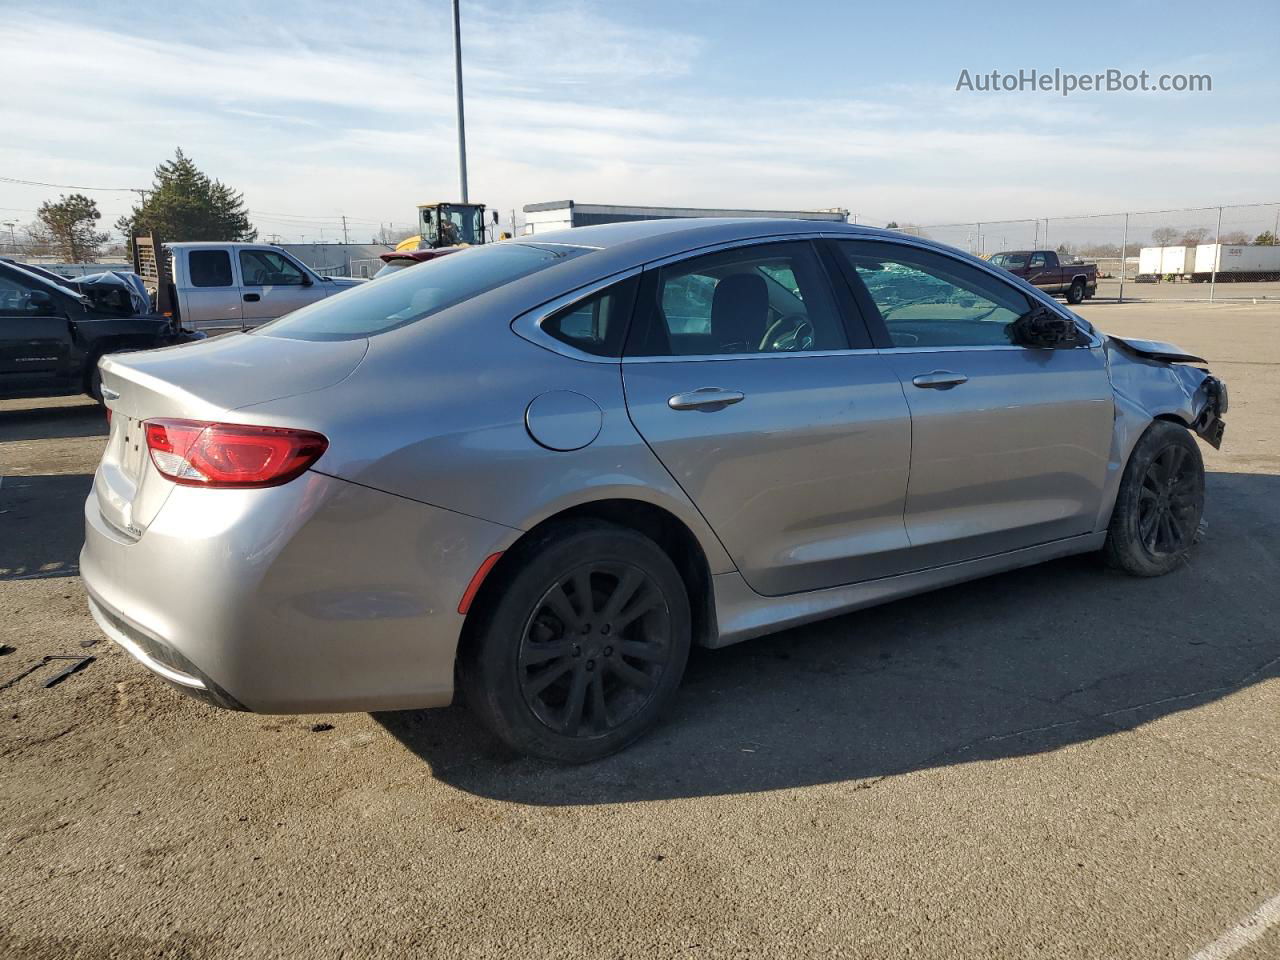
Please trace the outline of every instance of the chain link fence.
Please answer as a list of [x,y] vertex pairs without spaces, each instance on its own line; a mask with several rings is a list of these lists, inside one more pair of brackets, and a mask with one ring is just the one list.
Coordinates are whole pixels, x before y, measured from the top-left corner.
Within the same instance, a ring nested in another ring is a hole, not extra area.
[[1042,218],[943,224],[889,224],[900,231],[944,243],[986,258],[1003,251],[1054,250],[1062,260],[1096,264],[1099,279],[1094,300],[1247,300],[1280,299],[1280,202]]

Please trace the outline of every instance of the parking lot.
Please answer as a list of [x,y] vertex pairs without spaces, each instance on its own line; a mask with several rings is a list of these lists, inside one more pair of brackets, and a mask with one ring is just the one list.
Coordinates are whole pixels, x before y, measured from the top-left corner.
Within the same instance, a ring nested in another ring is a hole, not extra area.
[[[616,758],[565,769],[508,755],[458,708],[425,713],[276,717],[218,711],[179,695],[98,636],[76,574],[85,496],[106,430],[100,410],[82,399],[0,402],[0,685],[49,656],[94,656],[94,662],[50,688],[43,684],[69,661],[53,661],[0,690],[1,957],[157,957],[319,956],[714,957],[748,956],[1189,958],[1280,892],[1280,423],[1280,304],[1086,304],[1082,311],[1104,330],[1171,341],[1206,356],[1231,389],[1225,449],[1208,450],[1207,533],[1186,567],[1163,579],[1132,580],[1075,557],[694,656],[674,715],[652,736]],[[1228,955],[1255,960],[1280,955],[1280,926]],[[171,571],[174,592],[201,590],[180,568]]]
[[[1184,300],[1209,301],[1211,284],[1180,281],[1149,283],[1137,283],[1131,277],[1124,282],[1123,293],[1125,301],[1169,301]],[[1243,282],[1231,282],[1223,281],[1213,285],[1214,301],[1232,302],[1237,301],[1248,302],[1270,300],[1280,300],[1280,282],[1275,281]],[[1121,294],[1121,284],[1118,277],[1105,277],[1098,280],[1096,300],[1116,300]]]

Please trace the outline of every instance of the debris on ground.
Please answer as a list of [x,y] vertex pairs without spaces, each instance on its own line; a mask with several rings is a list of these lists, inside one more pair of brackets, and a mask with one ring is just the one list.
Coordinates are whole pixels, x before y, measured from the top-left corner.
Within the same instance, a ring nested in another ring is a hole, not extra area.
[[44,683],[45,688],[50,688],[60,683],[65,679],[85,668],[96,659],[93,655],[79,658],[62,656],[56,656],[49,659],[69,659],[75,661]]
[[327,723],[321,722],[313,724],[310,728],[311,732],[326,732],[334,729],[334,725]]
[[45,688],[54,686],[71,675],[83,669],[95,660],[95,656],[57,655],[46,655],[23,671],[0,685],[0,690],[7,689],[54,661],[62,660],[75,661],[44,683]]

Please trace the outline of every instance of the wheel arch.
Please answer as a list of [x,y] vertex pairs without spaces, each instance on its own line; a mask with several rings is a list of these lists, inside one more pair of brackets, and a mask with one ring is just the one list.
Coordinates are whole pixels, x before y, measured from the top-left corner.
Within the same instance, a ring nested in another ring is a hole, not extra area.
[[520,535],[506,550],[485,576],[468,609],[460,638],[458,655],[459,661],[483,625],[497,595],[526,558],[559,529],[576,521],[600,521],[637,532],[654,541],[672,561],[680,575],[689,597],[694,644],[707,645],[717,634],[711,566],[703,546],[690,527],[668,509],[646,500],[613,497],[574,504],[546,517]]

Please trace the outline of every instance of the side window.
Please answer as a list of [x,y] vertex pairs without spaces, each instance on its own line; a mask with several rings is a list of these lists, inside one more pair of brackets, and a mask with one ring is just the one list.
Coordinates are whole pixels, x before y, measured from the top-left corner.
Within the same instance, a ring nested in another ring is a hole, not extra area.
[[621,357],[623,340],[634,301],[638,279],[634,277],[614,285],[547,318],[541,325],[543,331],[561,342],[593,355],[612,357]]
[[57,307],[51,295],[40,287],[26,284],[21,281],[5,276],[0,276],[0,314],[11,316],[26,317],[55,316],[57,312]]
[[1042,268],[1046,267],[1046,256],[1042,253],[1032,254],[1029,266],[1032,268]]
[[261,250],[242,250],[239,254],[243,284],[247,286],[290,285],[302,285],[305,277],[302,271],[293,263],[277,252]]
[[0,276],[0,313],[7,314],[22,314],[26,312],[28,290],[7,277]]
[[972,266],[940,254],[888,244],[843,241],[839,245],[885,325],[893,347],[986,346],[1013,344],[1009,325],[1031,307],[1026,297],[1015,288]]
[[643,312],[645,324],[629,342],[627,353],[632,356],[677,356],[782,353],[848,349],[849,343],[824,271],[809,242],[785,242],[737,248],[668,265],[658,270],[653,300]]
[[187,253],[191,285],[198,287],[224,287],[233,285],[230,257],[226,250],[192,250]]

